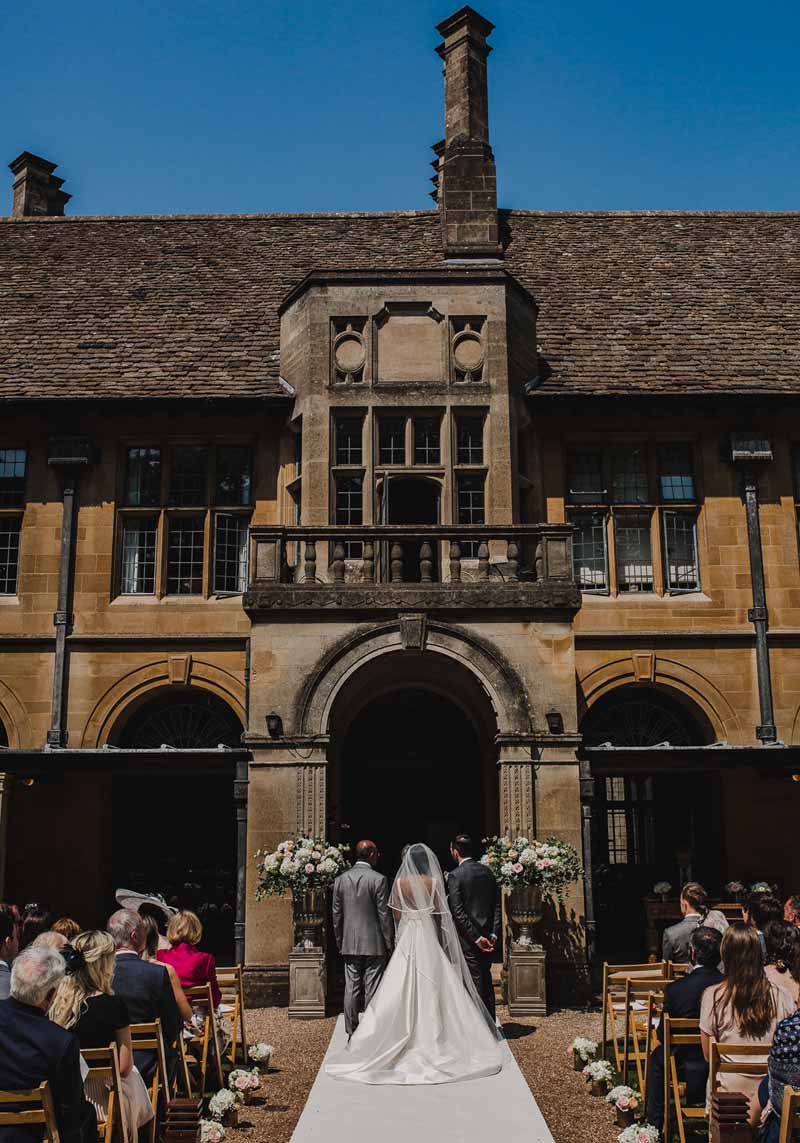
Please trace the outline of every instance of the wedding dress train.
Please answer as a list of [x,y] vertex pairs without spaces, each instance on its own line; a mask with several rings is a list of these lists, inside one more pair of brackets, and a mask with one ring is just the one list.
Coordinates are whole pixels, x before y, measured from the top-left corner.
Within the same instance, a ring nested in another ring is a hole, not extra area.
[[438,1084],[485,1077],[502,1070],[501,1035],[480,1000],[465,965],[444,891],[444,882],[435,855],[424,846],[412,846],[392,890],[392,907],[398,922],[396,945],[380,986],[346,1048],[325,1067],[329,1076],[369,1084]]

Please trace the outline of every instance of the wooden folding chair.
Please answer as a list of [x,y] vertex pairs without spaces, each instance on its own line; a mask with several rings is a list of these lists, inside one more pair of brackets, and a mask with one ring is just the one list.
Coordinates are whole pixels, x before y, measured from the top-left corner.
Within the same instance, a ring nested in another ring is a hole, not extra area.
[[[719,1043],[712,1039],[709,1059],[710,1075],[709,1091],[713,1094],[719,1083],[719,1076],[733,1073],[762,1079],[768,1072],[768,1055],[772,1044],[734,1043]],[[746,1057],[735,1061],[724,1058],[729,1056]]]
[[82,1049],[81,1054],[89,1070],[88,1078],[99,1079],[108,1089],[108,1103],[105,1122],[98,1121],[97,1127],[98,1139],[104,1143],[111,1143],[114,1136],[122,1143],[131,1143],[121,1095],[122,1084],[117,1044],[111,1043],[106,1048]]
[[671,981],[680,979],[687,975],[692,969],[692,964],[670,961],[667,962],[666,974],[667,978]]
[[[200,1054],[198,1062],[200,1077],[200,1094],[202,1098],[205,1094],[209,1068],[213,1068],[215,1081],[218,1089],[224,1086],[222,1053],[220,1046],[214,1013],[214,1007],[210,984],[200,985],[184,989],[188,1000],[195,1012],[202,1020],[202,1031],[191,1037],[187,1044],[199,1047]],[[187,1063],[191,1065],[191,1058],[187,1055]]]
[[790,1085],[785,1085],[784,1091],[778,1143],[791,1143],[800,1133],[800,1090],[796,1090]]
[[630,1059],[634,1059],[641,1090],[643,1080],[643,1068],[651,1037],[651,1026],[649,1022],[650,997],[656,996],[662,1004],[664,988],[667,982],[663,976],[647,980],[636,978],[626,980],[623,1003],[624,1007],[624,1022],[621,1070],[623,1084],[627,1084]]
[[664,1115],[663,1138],[669,1141],[672,1128],[672,1105],[674,1101],[674,1109],[680,1143],[686,1143],[686,1124],[706,1119],[705,1103],[700,1107],[689,1106],[685,1100],[685,1085],[679,1079],[676,1055],[678,1049],[692,1045],[701,1047],[701,1038],[699,1018],[674,1018],[664,1013]]
[[216,974],[222,997],[221,1009],[230,1020],[232,1037],[228,1057],[232,1065],[236,1064],[237,1050],[241,1048],[241,1057],[244,1065],[248,1065],[248,1046],[245,1023],[245,1012],[242,968],[240,964],[232,967],[216,967]]
[[157,1124],[159,1116],[159,1095],[163,1093],[164,1106],[171,1100],[171,1093],[166,1058],[166,1054],[160,1019],[154,1022],[139,1024],[130,1026],[133,1051],[147,1050],[156,1052],[157,1064],[149,1085],[149,1091],[154,1117],[150,1125],[150,1135],[151,1143],[156,1143],[157,1131]]
[[[48,1081],[44,1081],[36,1088],[17,1091],[0,1091],[0,1128],[14,1126],[41,1126],[44,1130],[44,1143],[60,1143],[51,1090]],[[9,1105],[13,1105],[11,1110],[3,1110]]]
[[616,1016],[624,1010],[619,1007],[615,1010],[614,1005],[624,1005],[624,995],[625,983],[628,978],[656,978],[665,976],[667,964],[663,961],[653,963],[623,964],[611,964],[605,962],[603,968],[602,1001],[602,1031],[601,1058],[606,1058],[609,1039],[609,1024],[614,1054],[615,1065],[619,1071],[622,1055]]
[[649,1071],[651,1054],[658,1044],[657,1032],[663,1007],[663,993],[654,993],[648,997],[647,1006],[646,1025],[648,1032],[643,1049],[643,1062],[638,1056],[636,1060],[637,1076],[643,1104],[646,1100],[647,1090],[649,1079]]

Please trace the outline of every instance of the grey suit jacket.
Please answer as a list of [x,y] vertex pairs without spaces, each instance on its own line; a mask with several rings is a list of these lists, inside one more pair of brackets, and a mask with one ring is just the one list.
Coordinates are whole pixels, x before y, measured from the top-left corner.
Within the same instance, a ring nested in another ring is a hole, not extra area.
[[664,930],[662,955],[664,960],[671,960],[676,963],[689,963],[689,950],[692,933],[702,923],[705,927],[714,928],[723,933],[728,926],[728,922],[722,913],[717,910],[711,910],[702,918],[697,915],[691,915]]
[[10,968],[6,962],[0,960],[0,1000],[8,999],[10,995],[10,990],[11,972]]
[[387,878],[365,863],[358,862],[334,881],[332,908],[334,933],[339,953],[345,956],[386,956],[391,950],[393,942],[393,923],[389,907],[389,890]]

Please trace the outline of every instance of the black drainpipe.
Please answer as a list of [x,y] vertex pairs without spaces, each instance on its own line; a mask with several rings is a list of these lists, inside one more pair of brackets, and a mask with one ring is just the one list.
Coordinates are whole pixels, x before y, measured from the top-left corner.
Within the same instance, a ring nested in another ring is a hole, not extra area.
[[[234,798],[236,810],[236,832],[237,860],[234,934],[235,962],[241,965],[245,963],[246,886],[248,793],[248,775],[249,763],[247,758],[237,760],[234,787]],[[246,644],[244,677],[245,695],[245,714],[246,730],[249,729],[251,641],[249,637]]]
[[593,808],[595,793],[595,781],[591,772],[591,762],[581,758],[579,765],[579,776],[582,830],[582,847],[583,851],[586,949],[589,978],[592,985],[599,986],[598,969],[596,962],[596,921],[594,899],[593,868]]

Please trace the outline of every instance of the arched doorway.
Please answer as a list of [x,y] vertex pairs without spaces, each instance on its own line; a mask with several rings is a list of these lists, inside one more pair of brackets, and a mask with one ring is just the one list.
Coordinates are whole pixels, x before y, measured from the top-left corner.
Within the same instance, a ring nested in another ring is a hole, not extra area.
[[719,773],[682,768],[672,761],[669,748],[708,745],[714,740],[713,729],[702,711],[680,693],[648,685],[629,684],[604,695],[589,709],[580,726],[585,746],[638,747],[654,748],[652,754],[641,755],[637,764],[615,765],[612,750],[595,769],[592,856],[598,952],[601,958],[617,964],[639,959],[644,953],[645,924],[642,903],[657,881],[669,881],[676,895],[682,882],[696,878],[712,891],[718,886],[722,857]]
[[[441,485],[435,480],[403,475],[384,478],[384,519],[386,523],[404,525],[426,525],[439,523]],[[420,541],[406,541],[401,544],[403,555],[403,582],[420,582]],[[437,581],[439,561],[438,543],[432,542],[433,579]]]
[[114,886],[162,893],[170,903],[196,911],[204,924],[203,947],[226,960],[232,958],[236,876],[236,837],[233,795],[234,765],[223,753],[219,756],[162,753],[155,765],[150,758],[138,765],[135,751],[169,747],[183,751],[240,746],[242,727],[234,712],[219,697],[200,689],[173,685],[140,704],[114,731],[111,743],[127,753],[124,765],[116,767],[112,781],[113,830],[112,865]]
[[8,747],[9,743],[8,735],[4,725],[2,719],[0,719],[0,747]]

